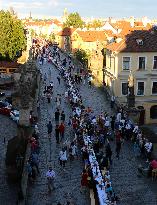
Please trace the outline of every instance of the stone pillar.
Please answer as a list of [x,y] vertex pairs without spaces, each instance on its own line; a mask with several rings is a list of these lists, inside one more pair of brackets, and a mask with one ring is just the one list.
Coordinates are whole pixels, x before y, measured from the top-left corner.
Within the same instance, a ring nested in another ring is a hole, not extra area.
[[22,126],[30,126],[30,114],[31,108],[30,107],[28,108],[21,108],[19,114],[19,125]]

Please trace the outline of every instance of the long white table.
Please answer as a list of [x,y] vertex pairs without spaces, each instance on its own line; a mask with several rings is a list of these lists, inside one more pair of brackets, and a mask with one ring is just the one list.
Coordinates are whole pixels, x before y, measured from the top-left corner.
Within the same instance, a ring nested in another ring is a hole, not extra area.
[[96,185],[97,193],[98,193],[98,197],[100,205],[106,205],[107,203],[107,195],[105,191],[105,186],[103,182],[102,183],[103,179],[101,172],[99,168],[99,165],[96,159],[95,153],[93,149],[90,148],[90,144],[92,143],[89,136],[84,136],[84,141],[85,145],[87,145],[89,157],[89,161],[91,165],[93,176],[95,180],[100,184]]

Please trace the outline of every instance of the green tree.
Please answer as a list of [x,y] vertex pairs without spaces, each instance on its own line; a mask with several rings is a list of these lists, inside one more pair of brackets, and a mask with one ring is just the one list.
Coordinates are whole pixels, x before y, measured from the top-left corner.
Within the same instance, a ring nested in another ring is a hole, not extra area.
[[10,12],[1,10],[0,13],[0,53],[2,57],[13,60],[14,59],[15,59],[17,52],[18,52],[26,48],[26,39],[24,31],[24,28],[21,21],[13,16],[12,16]]
[[75,28],[82,28],[84,24],[84,23],[79,14],[80,13],[74,12],[76,13],[70,13],[66,20],[65,24],[64,22],[64,27],[70,27],[71,26]]
[[54,42],[55,40],[55,34],[53,33],[52,32],[49,36],[48,40],[51,42]]
[[103,23],[99,20],[94,20],[91,22],[86,24],[87,29],[92,28],[96,28],[94,29],[102,27]]
[[86,51],[82,49],[79,49],[75,51],[74,56],[77,60],[81,62],[85,67],[88,67],[88,60],[90,56],[90,52],[88,51]]
[[36,30],[31,29],[31,37],[36,37],[37,35],[35,31]]

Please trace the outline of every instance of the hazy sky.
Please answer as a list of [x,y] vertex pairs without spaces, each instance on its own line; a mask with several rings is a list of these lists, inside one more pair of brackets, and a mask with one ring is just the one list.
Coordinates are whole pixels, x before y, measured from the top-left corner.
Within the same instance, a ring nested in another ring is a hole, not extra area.
[[18,0],[0,0],[0,9],[6,9],[11,6],[15,9],[14,10],[18,12],[19,16],[23,17],[24,16],[28,16],[30,11],[32,12],[32,16],[35,17],[43,17],[58,16],[62,16],[64,8],[67,8],[69,12],[73,12],[75,11],[79,12],[81,16],[88,17],[123,17],[128,17],[132,16],[137,17],[147,16],[150,18],[156,18],[157,16],[157,0],[46,0],[48,1],[42,0],[24,0],[26,1]]

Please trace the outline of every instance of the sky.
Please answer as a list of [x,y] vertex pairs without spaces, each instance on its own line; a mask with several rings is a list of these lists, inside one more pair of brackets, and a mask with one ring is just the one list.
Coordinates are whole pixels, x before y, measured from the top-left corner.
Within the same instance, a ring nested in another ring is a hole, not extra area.
[[149,18],[156,18],[157,16],[156,7],[157,9],[157,0],[24,0],[26,1],[18,0],[0,0],[0,9],[8,9],[9,7],[13,7],[16,12],[17,12],[19,17],[23,18],[24,17],[28,17],[31,10],[32,16],[32,17],[37,18],[47,18],[55,16],[60,17],[58,16],[62,16],[64,8],[68,8],[68,12],[75,12],[77,11],[82,17],[99,17],[104,18],[111,17],[120,18],[133,16],[137,18],[142,18],[140,17],[146,16]]

